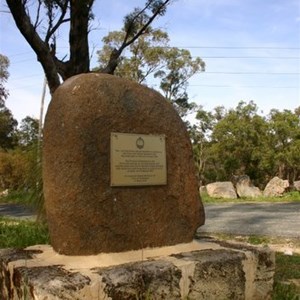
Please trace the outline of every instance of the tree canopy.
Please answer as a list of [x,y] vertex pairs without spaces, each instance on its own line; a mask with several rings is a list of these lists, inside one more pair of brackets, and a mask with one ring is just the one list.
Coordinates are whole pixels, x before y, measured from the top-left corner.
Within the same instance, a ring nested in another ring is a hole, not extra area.
[[5,56],[1,54],[0,55],[0,101],[4,101],[6,100],[8,96],[8,92],[4,85],[7,80],[9,76],[8,68],[9,66],[9,59]]
[[[168,34],[160,29],[153,29],[150,25],[146,32],[138,38],[131,44],[120,58],[120,62],[116,68],[115,75],[133,80],[147,85],[150,77],[151,84],[158,81],[158,88],[168,101],[172,103],[181,117],[186,117],[187,113],[197,107],[194,103],[189,103],[187,91],[188,81],[195,73],[205,71],[205,62],[199,57],[193,58],[188,50],[170,46]],[[103,68],[109,60],[112,49],[119,47],[126,34],[125,28],[124,30],[111,32],[103,38],[104,45],[102,50],[98,51],[98,56],[99,66],[96,70]]]
[[258,106],[252,101],[248,102],[240,101],[236,108],[227,110],[223,107],[217,107],[209,113],[202,108],[199,109],[196,117],[198,121],[196,125],[192,128],[191,136],[200,179],[204,184],[208,182],[230,180],[232,175],[242,175],[247,174],[256,183],[263,186],[271,177],[278,176],[284,179],[288,179],[292,182],[296,180],[300,177],[300,162],[299,158],[300,140],[300,119],[298,114],[299,108],[293,112],[289,110],[280,111],[276,110],[271,110],[270,114],[266,116],[262,116],[258,114]]
[[13,117],[11,111],[6,107],[5,102],[8,96],[8,92],[6,88],[5,89],[5,84],[9,76],[8,68],[9,66],[9,61],[7,57],[1,54],[0,55],[0,149],[6,150],[12,148],[14,144],[15,140],[15,134],[17,125],[17,121]]
[[[8,6],[16,24],[19,30],[36,54],[38,59],[42,66],[50,88],[50,92],[53,93],[63,80],[80,73],[86,73],[90,71],[90,60],[88,38],[91,23],[93,19],[93,10],[94,0],[40,0],[36,1],[24,0],[5,0]],[[124,30],[125,34],[117,47],[112,48],[107,63],[101,70],[101,72],[113,74],[119,62],[124,49],[131,45],[137,38],[145,33],[155,18],[164,15],[171,0],[147,0],[143,8],[136,8],[130,13],[124,17]],[[59,58],[56,52],[57,42],[57,34],[61,26],[68,26],[69,38],[69,50],[63,58]]]

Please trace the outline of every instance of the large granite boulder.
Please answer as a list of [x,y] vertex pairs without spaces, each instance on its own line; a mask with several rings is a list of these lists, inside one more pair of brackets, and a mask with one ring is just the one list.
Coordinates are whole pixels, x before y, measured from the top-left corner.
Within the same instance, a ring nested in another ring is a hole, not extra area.
[[296,191],[300,191],[300,180],[296,181],[294,181],[294,185],[293,185]]
[[[46,116],[44,132],[43,169],[45,204],[52,246],[59,253],[70,255],[85,255],[103,252],[116,252],[147,247],[170,245],[191,241],[198,227],[204,223],[204,210],[200,199],[190,140],[184,124],[172,106],[157,92],[134,82],[104,74],[89,73],[72,77],[56,90]],[[113,187],[110,183],[110,141],[112,132],[152,135],[165,135],[166,145],[167,184],[154,186],[135,186]]]
[[262,196],[262,192],[259,188],[254,186],[251,181],[250,177],[248,175],[245,175],[241,176],[235,176],[234,182],[237,194],[240,198],[247,197],[258,197]]
[[233,199],[237,198],[237,195],[234,187],[232,182],[228,181],[230,182],[217,182],[211,183],[206,185],[206,189],[209,196],[215,198],[233,198]]
[[288,180],[283,180],[276,176],[269,181],[264,190],[263,194],[268,197],[277,196],[281,196],[286,190],[289,186],[289,184]]

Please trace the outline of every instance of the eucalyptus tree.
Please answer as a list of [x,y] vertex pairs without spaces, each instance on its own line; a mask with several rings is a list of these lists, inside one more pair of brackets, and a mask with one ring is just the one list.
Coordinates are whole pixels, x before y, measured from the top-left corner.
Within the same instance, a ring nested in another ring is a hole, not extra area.
[[5,55],[0,54],[0,150],[6,150],[11,148],[15,145],[16,139],[15,135],[17,127],[17,122],[14,118],[10,110],[6,107],[5,101],[9,95],[8,91],[5,87],[5,84],[9,76],[8,68],[9,66],[9,60]]
[[[148,85],[160,90],[167,100],[173,104],[180,116],[184,118],[188,113],[196,109],[195,103],[190,103],[188,97],[187,89],[188,85],[188,80],[197,73],[205,70],[205,62],[199,57],[193,58],[188,50],[169,46],[170,39],[167,33],[159,29],[154,29],[149,26],[146,32],[138,37],[128,48],[124,55],[120,57],[120,62],[116,68],[115,75],[133,80],[143,84]],[[99,67],[94,70],[103,69],[110,59],[110,53],[121,45],[123,40],[126,35],[126,29],[125,27],[120,31],[110,32],[103,40],[104,46],[98,53]]]
[[0,54],[0,99],[1,101],[5,101],[6,100],[8,96],[8,92],[6,88],[5,89],[5,84],[9,76],[8,68],[9,66],[9,61],[8,57],[4,56],[5,55]]
[[293,112],[289,110],[280,111],[273,108],[268,116],[268,120],[270,128],[269,135],[270,133],[270,148],[273,150],[272,155],[274,166],[273,174],[278,176],[284,179],[288,179],[292,182],[300,179],[300,158],[299,154],[300,144],[300,107]]
[[[61,83],[61,79],[64,80],[74,75],[82,73],[86,73],[90,71],[90,56],[89,51],[88,36],[93,18],[93,7],[95,0],[39,0],[35,1],[27,0],[5,0],[13,17],[17,27],[36,54],[38,60],[42,66],[52,94]],[[164,15],[171,0],[147,0],[143,8],[136,8],[130,13],[124,17],[124,28],[125,34],[122,41],[118,47],[112,49],[107,63],[101,70],[101,72],[113,74],[118,65],[123,51],[147,31],[147,29],[156,18]],[[69,50],[62,58],[58,57],[56,49],[58,42],[57,36],[60,28],[68,28],[69,42]]]

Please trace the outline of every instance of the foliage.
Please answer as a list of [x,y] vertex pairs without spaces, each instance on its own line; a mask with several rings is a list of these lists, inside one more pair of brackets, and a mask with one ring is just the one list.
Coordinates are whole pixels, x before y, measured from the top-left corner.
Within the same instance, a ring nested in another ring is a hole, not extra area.
[[[127,51],[121,56],[117,67],[114,74],[118,76],[127,78],[140,83],[147,84],[147,78],[161,68],[164,60],[165,48],[168,44],[169,38],[167,33],[159,29],[154,29],[149,27],[146,33],[142,35],[133,43],[129,46]],[[110,55],[114,48],[120,47],[126,34],[124,29],[121,31],[115,31],[111,32],[106,36],[102,40],[104,44],[102,49],[97,52],[98,55],[99,67],[94,70],[103,69],[108,62]]]
[[[115,75],[133,80],[146,85],[149,77],[153,83],[157,79],[160,81],[158,85],[165,98],[173,104],[181,117],[185,117],[190,112],[196,109],[195,103],[189,103],[187,92],[188,81],[196,72],[204,71],[205,67],[205,63],[199,57],[193,58],[188,50],[168,46],[169,38],[167,33],[159,29],[155,29],[148,27],[146,32],[138,37],[128,48],[126,55],[119,57],[119,63],[115,71]],[[98,59],[100,66],[94,70],[103,69],[109,60],[113,49],[121,46],[126,34],[125,26],[122,31],[118,31],[110,32],[107,36],[103,38],[104,45],[102,50],[98,52]]]
[[31,221],[23,221],[11,219],[4,218],[0,218],[0,248],[22,248],[38,244],[49,244],[49,238],[48,229],[46,225]]
[[15,144],[15,135],[18,122],[14,119],[12,114],[10,110],[6,107],[4,100],[0,100],[0,149],[4,149],[5,150],[13,148]]
[[4,100],[6,100],[8,95],[8,91],[5,89],[4,84],[8,78],[9,76],[8,69],[9,63],[9,59],[5,56],[1,54],[0,55],[0,99],[1,103],[4,103]]
[[26,179],[26,175],[29,171],[30,167],[27,160],[25,155],[18,148],[17,150],[13,150],[6,152],[0,152],[0,179],[1,189],[5,190],[6,189],[17,189],[24,185],[25,179]]
[[274,109],[269,113],[270,135],[270,146],[274,149],[274,153],[273,158],[275,162],[275,166],[278,170],[278,173],[280,177],[286,178],[292,181],[296,180],[300,175],[300,158],[299,154],[300,144],[300,116],[288,110],[284,110],[283,112]]
[[[60,84],[60,77],[64,80],[74,75],[82,73],[86,73],[90,71],[90,59],[88,37],[93,18],[93,10],[94,0],[79,1],[65,0],[39,0],[34,3],[26,0],[5,0],[15,21],[17,27],[36,54],[44,70],[50,90],[52,94]],[[120,58],[124,50],[133,43],[140,36],[147,32],[148,28],[157,17],[164,15],[171,0],[147,0],[143,8],[136,8],[124,18],[124,30],[125,34],[119,46],[112,49],[107,63],[100,71],[106,73],[113,74],[119,63]],[[64,53],[61,58],[56,51],[59,40],[59,32],[62,27],[68,31],[69,39],[69,53]]]
[[1,199],[7,201],[10,197],[15,198],[14,194],[17,193],[25,197],[25,202],[28,202],[28,195],[31,194],[32,198],[37,200],[39,202],[41,190],[40,186],[42,186],[41,181],[41,175],[40,154],[38,150],[37,137],[37,121],[27,116],[21,123],[22,125],[16,135],[16,141],[19,142],[15,144],[14,148],[7,151],[0,151],[0,190],[9,190],[8,199]]
[[18,132],[18,144],[24,148],[32,147],[32,146],[36,145],[38,141],[39,125],[39,120],[28,116],[21,121],[20,128]]
[[229,180],[234,175],[242,175],[247,174],[255,184],[263,188],[272,177],[277,176],[284,179],[288,179],[291,183],[299,178],[300,174],[300,159],[298,154],[300,147],[300,119],[296,109],[295,112],[287,110],[281,112],[273,109],[267,117],[259,115],[257,106],[252,100],[248,103],[241,101],[235,109],[224,110],[224,107],[217,107],[211,112],[207,112],[200,106],[196,116],[198,123],[191,129],[191,134],[195,157],[200,179],[202,184],[215,181],[224,181]]
[[9,76],[8,70],[9,64],[9,59],[5,56],[0,54],[0,150],[5,150],[10,149],[14,146],[15,140],[15,134],[17,125],[17,121],[13,117],[11,111],[6,107],[5,102],[8,96],[8,92],[4,85],[7,80]]
[[173,47],[166,49],[164,60],[165,64],[164,68],[155,74],[155,76],[161,79],[160,88],[164,92],[165,96],[168,100],[174,100],[186,97],[186,93],[187,81],[197,72],[205,70],[205,63],[199,57],[193,58],[188,50]]

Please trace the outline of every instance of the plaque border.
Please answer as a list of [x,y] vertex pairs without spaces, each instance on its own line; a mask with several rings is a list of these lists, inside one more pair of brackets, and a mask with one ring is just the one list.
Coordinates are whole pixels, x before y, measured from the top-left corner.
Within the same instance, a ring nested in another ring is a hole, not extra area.
[[[110,186],[113,187],[132,187],[153,186],[160,186],[167,185],[167,168],[166,147],[166,135],[164,134],[152,134],[132,133],[112,132],[111,131],[110,138]],[[165,171],[165,179],[163,183],[162,182],[152,183],[154,182],[148,183],[144,183],[120,184],[116,184],[112,182],[113,174],[113,165],[112,144],[112,139],[113,135],[127,135],[139,137],[149,136],[154,137],[163,137],[164,139],[164,149]]]

